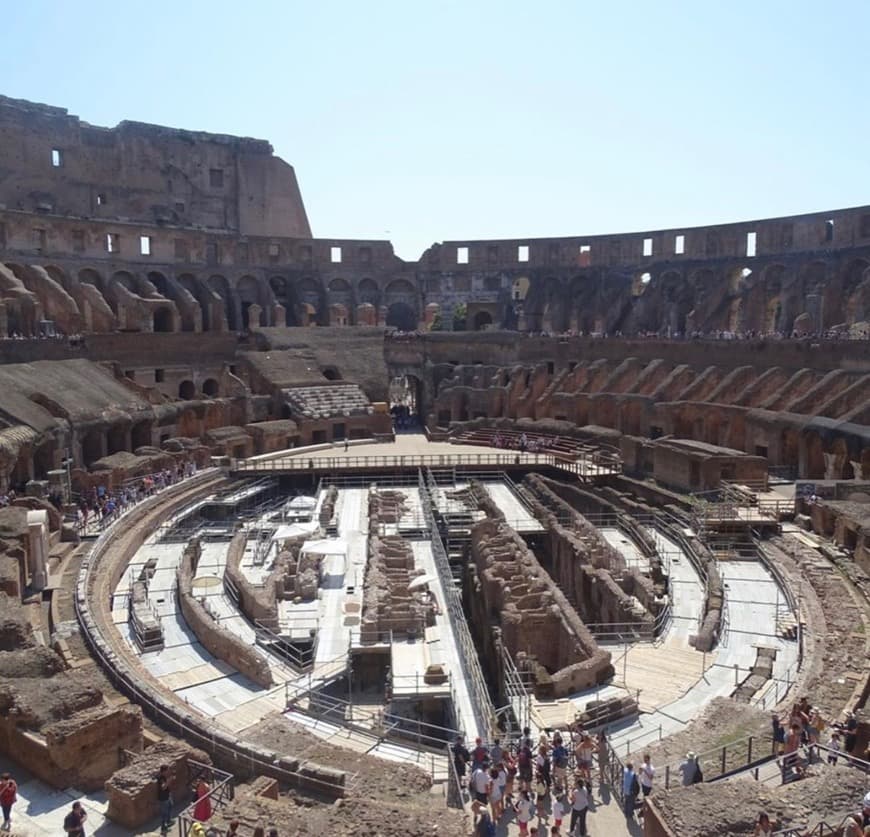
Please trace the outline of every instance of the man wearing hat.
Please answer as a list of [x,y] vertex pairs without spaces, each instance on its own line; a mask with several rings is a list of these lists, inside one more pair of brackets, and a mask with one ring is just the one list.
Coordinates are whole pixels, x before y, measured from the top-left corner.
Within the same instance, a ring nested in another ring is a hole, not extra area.
[[690,750],[686,755],[685,759],[680,764],[678,769],[682,775],[682,785],[688,786],[696,783],[699,766],[696,754]]

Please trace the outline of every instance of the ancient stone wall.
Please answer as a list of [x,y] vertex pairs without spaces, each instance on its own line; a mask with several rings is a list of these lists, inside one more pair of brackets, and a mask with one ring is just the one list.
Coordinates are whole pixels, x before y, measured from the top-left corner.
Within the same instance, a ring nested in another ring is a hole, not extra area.
[[534,674],[537,693],[542,697],[561,697],[606,680],[612,673],[610,654],[599,649],[575,610],[518,535],[504,523],[496,520],[484,520],[472,527],[471,548],[471,585],[466,593],[472,621],[491,668],[499,665],[498,647],[502,642],[520,666]]
[[253,648],[236,635],[222,628],[219,623],[192,594],[192,579],[194,578],[201,548],[198,540],[194,540],[185,550],[176,572],[178,602],[185,620],[204,647],[219,659],[223,660],[263,688],[269,688],[273,683],[271,671],[267,660]]

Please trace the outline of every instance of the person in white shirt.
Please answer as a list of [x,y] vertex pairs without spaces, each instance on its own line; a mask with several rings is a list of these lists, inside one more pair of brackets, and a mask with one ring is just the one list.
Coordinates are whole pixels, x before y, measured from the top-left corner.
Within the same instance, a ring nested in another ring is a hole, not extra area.
[[651,762],[651,758],[649,754],[645,754],[643,758],[643,763],[640,768],[639,773],[639,780],[643,796],[646,797],[652,792],[655,769]]
[[[583,837],[587,834],[586,825],[586,820],[588,812],[589,798],[588,792],[584,784],[578,781],[572,793],[571,800],[572,804],[570,825],[569,832],[572,834],[578,834]],[[579,822],[579,831],[574,830]]]
[[552,814],[554,821],[554,825],[557,829],[561,829],[562,821],[568,810],[567,802],[565,796],[560,796],[553,802],[552,809]]
[[532,805],[528,791],[522,790],[519,795],[519,799],[514,807],[517,817],[517,821],[521,835],[526,835],[528,832],[529,823],[532,817]]

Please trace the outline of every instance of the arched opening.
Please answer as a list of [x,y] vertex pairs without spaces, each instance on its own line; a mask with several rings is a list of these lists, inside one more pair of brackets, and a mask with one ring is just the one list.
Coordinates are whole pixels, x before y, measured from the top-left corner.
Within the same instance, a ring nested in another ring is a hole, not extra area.
[[189,380],[185,380],[180,383],[178,393],[180,399],[185,400],[192,400],[196,394],[196,389],[194,383]]
[[380,303],[380,292],[377,284],[372,278],[365,278],[360,281],[357,291],[357,298],[361,304],[369,304],[378,307]]
[[226,314],[228,327],[230,331],[238,331],[240,327],[236,311],[235,302],[234,297],[230,289],[229,284],[225,277],[218,275],[214,275],[208,279],[208,287],[222,299]]
[[389,385],[389,392],[390,410],[396,430],[416,430],[422,427],[425,421],[424,388],[421,380],[415,375],[394,376]]
[[98,460],[103,456],[104,444],[104,437],[102,432],[97,429],[91,429],[84,437],[82,441],[82,455],[85,466],[89,465]]
[[325,367],[322,371],[324,378],[330,381],[337,381],[342,379],[341,375],[338,369],[333,366],[328,366],[330,367]]
[[149,421],[141,421],[133,425],[131,432],[131,444],[134,451],[143,447],[151,447],[153,439],[152,435],[152,423]]
[[157,308],[153,314],[153,332],[165,333],[173,331],[173,320],[171,311],[167,308]]
[[825,479],[826,466],[823,443],[819,434],[814,431],[808,431],[804,437],[804,442],[806,454],[804,466],[805,473],[801,476],[811,479]]
[[480,331],[485,329],[493,324],[493,320],[491,314],[487,311],[480,311],[475,314],[473,321],[473,326],[475,331]]
[[394,327],[401,331],[411,332],[417,329],[417,317],[410,305],[404,302],[395,302],[388,307],[386,319],[386,325]]
[[127,428],[123,426],[115,426],[109,428],[107,435],[107,450],[109,455],[121,452],[127,450]]
[[276,300],[285,310],[285,321],[287,326],[296,326],[300,325],[297,312],[298,298],[295,290],[288,280],[282,276],[274,276],[269,279],[269,285],[274,295]]
[[219,384],[217,380],[213,378],[208,378],[203,382],[202,389],[204,395],[211,398],[219,396]]
[[311,277],[304,277],[295,284],[296,296],[302,308],[303,320],[307,319],[307,325],[325,322],[323,318],[327,316],[323,302],[323,294],[321,286]]

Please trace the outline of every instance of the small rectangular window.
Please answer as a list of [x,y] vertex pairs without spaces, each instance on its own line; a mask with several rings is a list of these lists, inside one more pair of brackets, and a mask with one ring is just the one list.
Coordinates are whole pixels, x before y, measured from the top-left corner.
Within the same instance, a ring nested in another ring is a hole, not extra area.
[[107,233],[106,238],[106,252],[116,254],[120,252],[120,235],[116,233]]
[[53,167],[61,167],[63,164],[63,154],[62,150],[55,148],[51,152],[51,161]]
[[210,187],[215,188],[222,188],[224,184],[224,171],[221,169],[209,169],[209,179]]
[[205,250],[206,262],[209,265],[216,265],[219,261],[219,249],[217,243],[213,242],[207,242]]
[[165,370],[162,368],[155,368],[154,373],[154,377],[155,383],[159,383],[164,382],[165,376]]
[[651,257],[653,254],[653,238],[643,238],[643,257]]
[[268,256],[271,261],[278,261],[280,257],[280,246],[276,243],[270,243],[268,247]]
[[456,260],[457,264],[468,264],[469,260],[469,251],[468,247],[457,247],[456,252]]
[[518,262],[529,262],[529,245],[519,245],[517,249],[517,258]]
[[32,233],[33,247],[39,252],[46,250],[47,236],[46,230],[41,228],[33,228]]
[[144,256],[150,256],[152,253],[151,249],[152,241],[150,236],[144,235],[140,237],[140,254]]
[[175,258],[181,260],[187,260],[189,257],[189,249],[187,241],[184,239],[174,239],[174,248]]
[[494,245],[488,246],[488,262],[490,265],[494,265],[498,263],[498,259],[499,255],[498,246]]
[[746,236],[746,257],[754,257],[756,254],[756,240],[757,236],[755,231],[752,232],[748,232]]
[[83,252],[85,249],[85,234],[83,230],[72,230],[72,243],[74,252]]
[[236,261],[240,264],[247,264],[249,260],[249,246],[247,242],[239,242],[236,247]]
[[825,242],[828,243],[832,242],[834,237],[834,222],[831,218],[825,222]]
[[96,202],[97,206],[103,206],[107,204],[107,197],[104,193],[100,193],[96,195]]
[[684,254],[685,250],[685,237],[682,233],[675,236],[674,245],[674,252],[676,255],[680,255]]
[[332,246],[330,249],[330,259],[331,263],[341,263],[342,259],[342,248],[339,246]]

